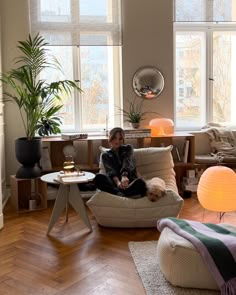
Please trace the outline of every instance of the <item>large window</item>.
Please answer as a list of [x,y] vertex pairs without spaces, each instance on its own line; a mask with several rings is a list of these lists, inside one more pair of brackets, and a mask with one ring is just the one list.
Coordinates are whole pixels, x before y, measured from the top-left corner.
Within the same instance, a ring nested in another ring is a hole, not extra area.
[[209,1],[207,0],[196,1],[190,0],[186,1],[180,0],[175,0],[175,63],[176,67],[175,78],[175,118],[177,130],[198,129],[208,122],[226,123],[232,123],[235,121],[236,109],[236,85],[234,81],[236,72],[236,26],[235,22],[236,10],[236,0]]
[[45,73],[45,78],[49,80],[64,79],[80,79],[80,86],[84,92],[80,93],[74,93],[70,96],[63,96],[63,102],[64,106],[61,110],[60,115],[63,123],[61,127],[63,131],[101,131],[107,127],[107,123],[111,127],[116,125],[120,125],[120,119],[118,106],[120,105],[120,92],[119,61],[120,51],[119,47],[109,46],[83,46],[79,47],[65,46],[50,46],[49,49],[52,55],[54,55],[62,65],[63,71],[61,72],[53,70],[49,72]]
[[121,0],[45,0],[30,0],[30,16],[31,32],[34,33],[40,32],[51,46],[48,47],[50,53],[55,56],[62,66],[63,71],[52,70],[44,73],[44,77],[49,80],[64,79],[71,79],[80,80],[80,86],[84,92],[80,93],[73,93],[69,96],[64,96],[62,99],[64,105],[60,113],[63,122],[62,131],[101,131],[107,127],[111,127],[115,125],[120,125],[119,109],[121,100],[120,92],[120,45],[122,44],[121,25]]

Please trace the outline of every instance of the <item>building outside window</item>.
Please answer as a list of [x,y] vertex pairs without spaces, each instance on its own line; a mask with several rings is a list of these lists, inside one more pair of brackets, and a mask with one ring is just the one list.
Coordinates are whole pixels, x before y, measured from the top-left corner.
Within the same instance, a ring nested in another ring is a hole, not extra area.
[[190,130],[199,129],[208,122],[227,123],[234,123],[236,116],[236,84],[234,81],[236,73],[236,0],[230,0],[212,1],[210,0],[175,0],[175,21],[174,25],[175,35],[175,122],[177,130]]

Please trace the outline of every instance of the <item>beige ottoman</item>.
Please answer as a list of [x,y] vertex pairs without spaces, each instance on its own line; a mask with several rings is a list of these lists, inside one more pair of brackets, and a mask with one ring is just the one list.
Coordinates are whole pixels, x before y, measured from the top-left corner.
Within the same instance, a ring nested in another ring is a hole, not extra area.
[[[157,253],[159,258],[160,264],[160,268],[165,277],[172,285],[181,287],[192,288],[208,289],[219,290],[218,286],[215,281],[208,269],[202,258],[198,252],[195,248],[189,241],[182,237],[177,234],[167,227],[165,227],[162,232],[159,239],[157,249]],[[221,224],[226,228],[228,228],[236,232],[236,228],[232,226],[225,224]]]

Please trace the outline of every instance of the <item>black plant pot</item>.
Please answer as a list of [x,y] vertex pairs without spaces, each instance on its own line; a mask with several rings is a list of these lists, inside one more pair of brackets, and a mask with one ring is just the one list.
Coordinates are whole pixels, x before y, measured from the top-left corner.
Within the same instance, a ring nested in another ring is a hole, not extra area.
[[42,146],[41,139],[36,137],[30,140],[25,137],[21,138],[19,138],[15,140],[15,151],[17,160],[23,165],[18,170],[16,174],[16,178],[21,178],[19,179],[28,178],[33,178],[41,176],[41,169],[37,166],[34,164],[38,163],[41,157],[41,150]]

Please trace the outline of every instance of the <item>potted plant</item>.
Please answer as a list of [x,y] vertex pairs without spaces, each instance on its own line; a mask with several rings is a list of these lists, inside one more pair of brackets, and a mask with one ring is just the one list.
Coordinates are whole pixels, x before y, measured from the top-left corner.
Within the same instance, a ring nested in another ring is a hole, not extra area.
[[49,61],[47,45],[43,37],[38,34],[32,38],[30,34],[28,39],[24,41],[19,41],[17,47],[22,54],[17,58],[15,64],[17,66],[6,73],[1,73],[0,80],[7,86],[7,90],[3,92],[3,101],[11,101],[17,105],[21,116],[25,132],[25,137],[16,139],[16,156],[19,162],[24,165],[16,172],[16,178],[30,178],[39,176],[42,172],[35,165],[39,160],[41,156],[41,142],[40,137],[36,137],[36,135],[42,136],[59,133],[60,129],[61,119],[57,114],[63,105],[62,99],[62,95],[70,93],[72,90],[83,91],[77,84],[78,81],[64,80],[49,82],[40,77],[41,72],[48,68],[60,69],[60,64],[54,57],[52,61]]
[[151,113],[159,114],[155,112],[146,111],[148,112],[146,112],[142,111],[144,99],[142,98],[140,98],[137,102],[137,97],[136,95],[132,102],[129,99],[129,106],[128,110],[127,110],[120,108],[119,108],[123,115],[125,119],[125,121],[129,122],[132,127],[135,128],[139,128],[140,126],[140,122],[145,119],[145,115]]

